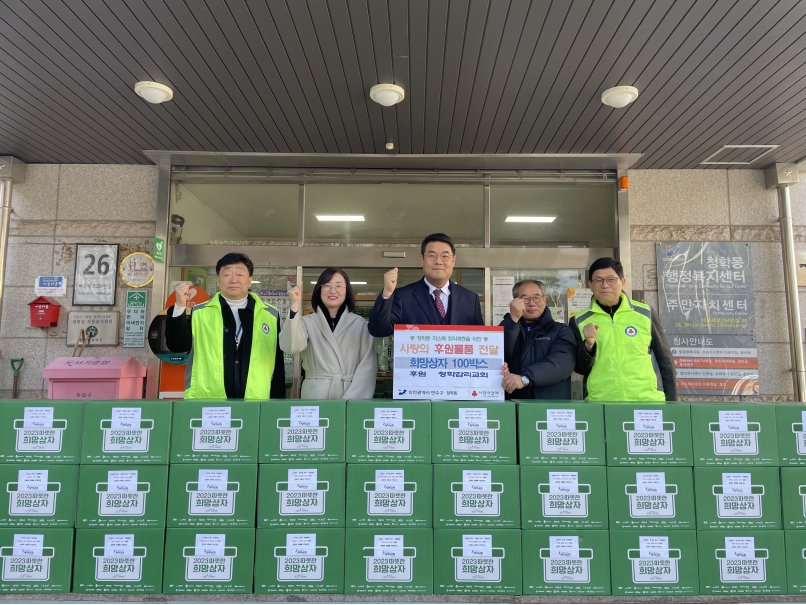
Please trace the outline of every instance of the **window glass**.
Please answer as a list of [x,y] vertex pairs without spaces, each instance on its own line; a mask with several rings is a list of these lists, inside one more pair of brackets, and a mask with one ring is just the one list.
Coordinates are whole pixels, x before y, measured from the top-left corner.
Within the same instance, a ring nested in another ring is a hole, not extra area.
[[[419,246],[424,236],[436,232],[446,232],[457,246],[484,246],[484,224],[483,209],[484,189],[482,185],[445,185],[387,183],[383,184],[306,184],[305,245],[346,245]],[[322,217],[336,217],[336,220],[327,220]]]
[[[617,248],[616,189],[613,183],[598,185],[586,184],[490,185],[491,213],[491,245],[497,247],[555,247],[559,246],[601,248]],[[536,216],[546,220],[553,218],[550,222],[528,222],[529,218],[537,220]]]
[[178,183],[174,185],[171,207],[171,244],[267,245],[296,245],[298,238],[298,212],[299,186],[294,184],[194,184]]

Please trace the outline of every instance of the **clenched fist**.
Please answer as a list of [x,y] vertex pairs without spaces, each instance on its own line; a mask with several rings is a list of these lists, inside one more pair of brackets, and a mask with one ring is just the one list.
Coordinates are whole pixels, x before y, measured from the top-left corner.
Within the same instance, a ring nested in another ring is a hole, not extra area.
[[589,352],[594,347],[595,343],[598,333],[599,326],[594,324],[586,324],[583,328],[583,334],[585,342],[585,347]]
[[187,307],[188,296],[188,292],[191,285],[190,283],[183,283],[178,285],[175,291],[176,297],[176,307]]
[[383,284],[383,296],[387,298],[391,296],[396,288],[398,277],[398,268],[396,267],[384,273]]
[[522,316],[525,308],[525,302],[519,298],[516,298],[511,301],[509,305],[511,318],[514,322],[518,322]]
[[301,291],[299,286],[294,286],[287,291],[288,297],[290,301],[290,310],[296,313],[299,311],[301,298]]

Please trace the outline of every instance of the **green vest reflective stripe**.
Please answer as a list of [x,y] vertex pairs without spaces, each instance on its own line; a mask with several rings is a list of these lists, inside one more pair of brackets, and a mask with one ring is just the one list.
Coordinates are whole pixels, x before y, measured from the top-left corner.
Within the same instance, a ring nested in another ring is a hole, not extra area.
[[[219,292],[210,301],[192,308],[193,347],[188,365],[186,381],[188,385],[184,395],[185,399],[214,398],[227,398],[224,384],[223,335],[224,326]],[[275,307],[265,304],[255,293],[248,293],[255,301],[251,351],[245,394],[245,399],[266,400],[270,398],[271,383],[275,365],[278,330],[279,315]]]
[[583,330],[585,325],[594,324],[599,326],[596,342],[595,362],[586,382],[588,394],[586,399],[592,401],[665,401],[665,395],[659,383],[651,352],[651,308],[646,304],[630,300],[622,293],[620,306],[612,318],[599,305],[594,298],[590,309],[578,315],[576,319],[580,335],[584,338]]

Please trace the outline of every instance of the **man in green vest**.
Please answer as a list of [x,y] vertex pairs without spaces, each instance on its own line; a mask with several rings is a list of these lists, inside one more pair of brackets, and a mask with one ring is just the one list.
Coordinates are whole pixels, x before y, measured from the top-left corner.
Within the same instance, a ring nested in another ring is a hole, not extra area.
[[586,400],[592,401],[659,402],[677,400],[676,376],[673,357],[661,325],[649,306],[630,299],[622,292],[626,282],[622,264],[611,257],[596,259],[589,269],[589,286],[594,294],[590,309],[575,315],[569,325],[577,340],[577,360],[575,371],[585,377]]
[[254,267],[252,262],[245,254],[229,253],[220,259],[216,266],[216,281],[219,291],[210,301],[194,306],[190,315],[186,311],[189,284],[182,284],[176,288],[176,304],[168,310],[166,324],[166,344],[169,350],[179,353],[190,353],[186,371],[184,399],[228,398],[260,400],[285,398],[285,380],[283,354],[279,346],[280,321],[277,309],[264,303],[257,295],[249,290]]

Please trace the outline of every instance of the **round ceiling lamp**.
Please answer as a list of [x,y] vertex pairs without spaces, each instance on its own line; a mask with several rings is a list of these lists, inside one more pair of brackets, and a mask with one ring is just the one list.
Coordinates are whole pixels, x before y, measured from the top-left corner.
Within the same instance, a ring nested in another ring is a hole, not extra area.
[[150,103],[157,104],[171,100],[173,96],[173,92],[171,88],[160,83],[149,81],[140,81],[135,84],[134,89],[136,93]]
[[608,89],[603,92],[601,98],[602,103],[615,108],[622,108],[634,101],[638,96],[639,92],[637,88],[630,86],[620,86]]
[[377,84],[370,89],[370,97],[376,102],[383,106],[392,106],[402,101],[405,96],[404,90],[399,86],[392,84]]

